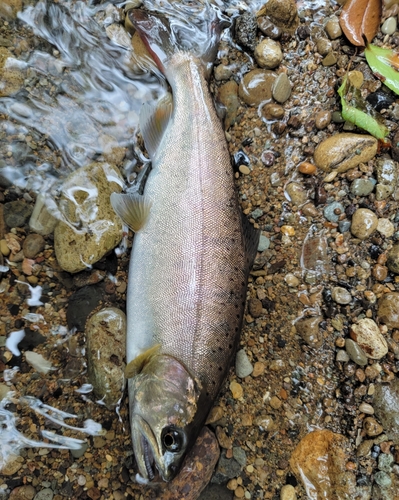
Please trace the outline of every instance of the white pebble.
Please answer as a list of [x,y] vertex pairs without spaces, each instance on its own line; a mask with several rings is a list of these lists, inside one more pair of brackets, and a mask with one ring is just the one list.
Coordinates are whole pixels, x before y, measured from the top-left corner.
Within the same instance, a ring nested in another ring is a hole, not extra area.
[[397,27],[397,21],[396,17],[390,17],[386,19],[381,28],[382,33],[389,35],[391,35],[396,31]]

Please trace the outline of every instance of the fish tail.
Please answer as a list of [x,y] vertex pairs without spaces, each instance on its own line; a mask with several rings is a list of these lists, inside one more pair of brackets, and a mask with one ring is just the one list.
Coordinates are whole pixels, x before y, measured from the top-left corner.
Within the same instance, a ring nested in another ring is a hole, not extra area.
[[147,49],[160,71],[167,76],[169,61],[175,53],[183,51],[189,52],[198,57],[205,67],[205,75],[209,76],[212,65],[217,53],[219,40],[222,32],[228,23],[214,12],[211,19],[207,21],[205,29],[196,29],[193,25],[174,19],[170,20],[159,14],[155,14],[139,9],[131,9],[128,14],[130,20],[134,26]]

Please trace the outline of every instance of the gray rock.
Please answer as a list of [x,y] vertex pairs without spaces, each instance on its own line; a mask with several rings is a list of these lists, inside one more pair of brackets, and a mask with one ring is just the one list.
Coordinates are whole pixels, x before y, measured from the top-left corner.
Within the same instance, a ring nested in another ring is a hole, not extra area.
[[356,179],[352,182],[350,190],[351,190],[352,195],[353,194],[357,196],[367,196],[373,191],[374,187],[374,183],[371,181],[367,179]]
[[376,416],[383,426],[385,433],[396,447],[399,443],[399,379],[395,378],[390,384],[376,384],[375,389],[373,404]]
[[233,500],[234,492],[227,489],[225,485],[214,484],[210,483],[201,494],[198,500]]
[[399,243],[395,243],[389,251],[388,253],[387,262],[387,266],[389,270],[397,274],[399,274]]
[[347,362],[351,359],[350,358],[348,354],[345,350],[340,349],[340,350],[337,351],[336,357],[336,361],[343,362]]
[[245,451],[240,447],[236,446],[237,447],[233,447],[233,456],[236,461],[240,464],[242,468],[246,466],[247,460]]
[[257,24],[255,15],[251,12],[245,12],[240,16],[236,19],[235,28],[235,36],[239,44],[251,50],[254,50],[256,42]]
[[345,304],[349,304],[352,300],[352,296],[350,292],[344,288],[342,287],[334,287],[332,290],[332,298],[336,303],[344,305]]
[[347,338],[345,341],[345,348],[347,353],[351,360],[360,366],[366,366],[368,363],[368,359],[366,355],[357,343],[352,340]]
[[379,486],[384,487],[388,487],[390,486],[392,481],[391,480],[390,476],[384,472],[380,471],[374,474],[374,480]]
[[396,163],[392,159],[383,158],[376,161],[376,169],[377,179],[380,184],[389,185],[396,185],[398,178],[398,171]]
[[236,375],[240,378],[244,378],[248,376],[252,373],[253,369],[253,366],[250,361],[244,349],[242,349],[237,352],[236,356],[235,367]]
[[41,235],[32,233],[27,236],[23,243],[23,252],[25,257],[30,259],[35,258],[37,254],[43,250],[45,246],[45,240]]
[[102,285],[93,285],[84,287],[75,292],[69,299],[68,303],[68,307],[66,315],[67,322],[69,330],[76,327],[77,331],[83,332],[85,328],[86,320],[91,313],[98,305],[104,296],[104,291]]
[[381,453],[378,458],[378,469],[382,471],[389,472],[391,472],[392,466],[394,462],[394,458],[392,454],[388,453]]
[[387,18],[381,27],[381,32],[388,35],[392,35],[396,31],[397,27],[397,22],[396,15],[395,17],[391,17]]
[[33,208],[29,205],[23,200],[16,200],[4,204],[4,221],[7,226],[11,228],[21,227],[28,223],[30,217],[32,212]]
[[88,443],[84,442],[81,446],[80,448],[70,450],[72,456],[77,459],[83,456],[84,454],[87,450],[89,446]]
[[121,398],[125,384],[125,379],[124,374],[125,364],[126,316],[122,311],[116,308],[110,307],[101,310],[91,316],[86,325],[88,373],[88,377],[96,396],[103,401],[108,408],[114,407]]
[[345,220],[338,222],[339,230],[342,233],[348,232],[350,229],[351,225],[350,221]]
[[339,202],[334,201],[325,207],[323,212],[326,219],[331,222],[338,222],[338,220],[341,214],[345,213],[345,209],[343,205]]
[[[223,451],[216,467],[215,473],[210,482],[218,484],[225,484],[228,480],[239,476],[244,466],[239,463],[235,458],[227,459],[225,451]],[[233,450],[234,453],[234,447]]]
[[266,250],[270,247],[270,239],[264,235],[260,235],[259,243],[258,245],[258,249],[256,249],[260,252],[262,252]]
[[[54,491],[49,488],[44,488],[36,494],[33,500],[52,500],[54,495]],[[72,450],[75,451],[77,450]]]

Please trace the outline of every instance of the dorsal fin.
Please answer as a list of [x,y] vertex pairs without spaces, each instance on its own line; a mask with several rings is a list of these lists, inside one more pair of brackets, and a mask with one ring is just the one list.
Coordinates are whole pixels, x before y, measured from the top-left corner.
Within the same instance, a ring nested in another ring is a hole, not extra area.
[[168,93],[156,102],[155,106],[149,103],[145,103],[142,107],[140,113],[140,127],[146,148],[151,158],[153,158],[161,141],[170,119],[172,113],[173,107],[172,95]]
[[110,198],[112,207],[124,222],[135,232],[139,231],[144,225],[147,219],[151,206],[151,202],[147,200],[145,196],[134,193],[126,194],[112,193]]

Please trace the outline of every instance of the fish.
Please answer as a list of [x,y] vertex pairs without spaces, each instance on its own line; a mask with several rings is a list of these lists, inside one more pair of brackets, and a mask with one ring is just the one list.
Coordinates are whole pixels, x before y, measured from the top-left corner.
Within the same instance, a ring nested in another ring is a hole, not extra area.
[[156,64],[172,89],[154,104],[145,103],[142,107],[139,123],[145,146],[153,164],[142,192],[111,194],[112,207],[134,232],[128,273],[126,353],[128,386],[129,412],[133,448],[139,472],[136,477],[140,482],[171,481],[176,475],[203,426],[230,368],[239,341],[246,299],[247,281],[258,247],[259,233],[242,214],[234,183],[234,175],[224,132],[208,86],[207,77],[217,51],[222,23],[212,18],[208,24],[209,35],[200,47],[176,34],[171,23],[160,14],[138,9],[129,11],[129,17]]

